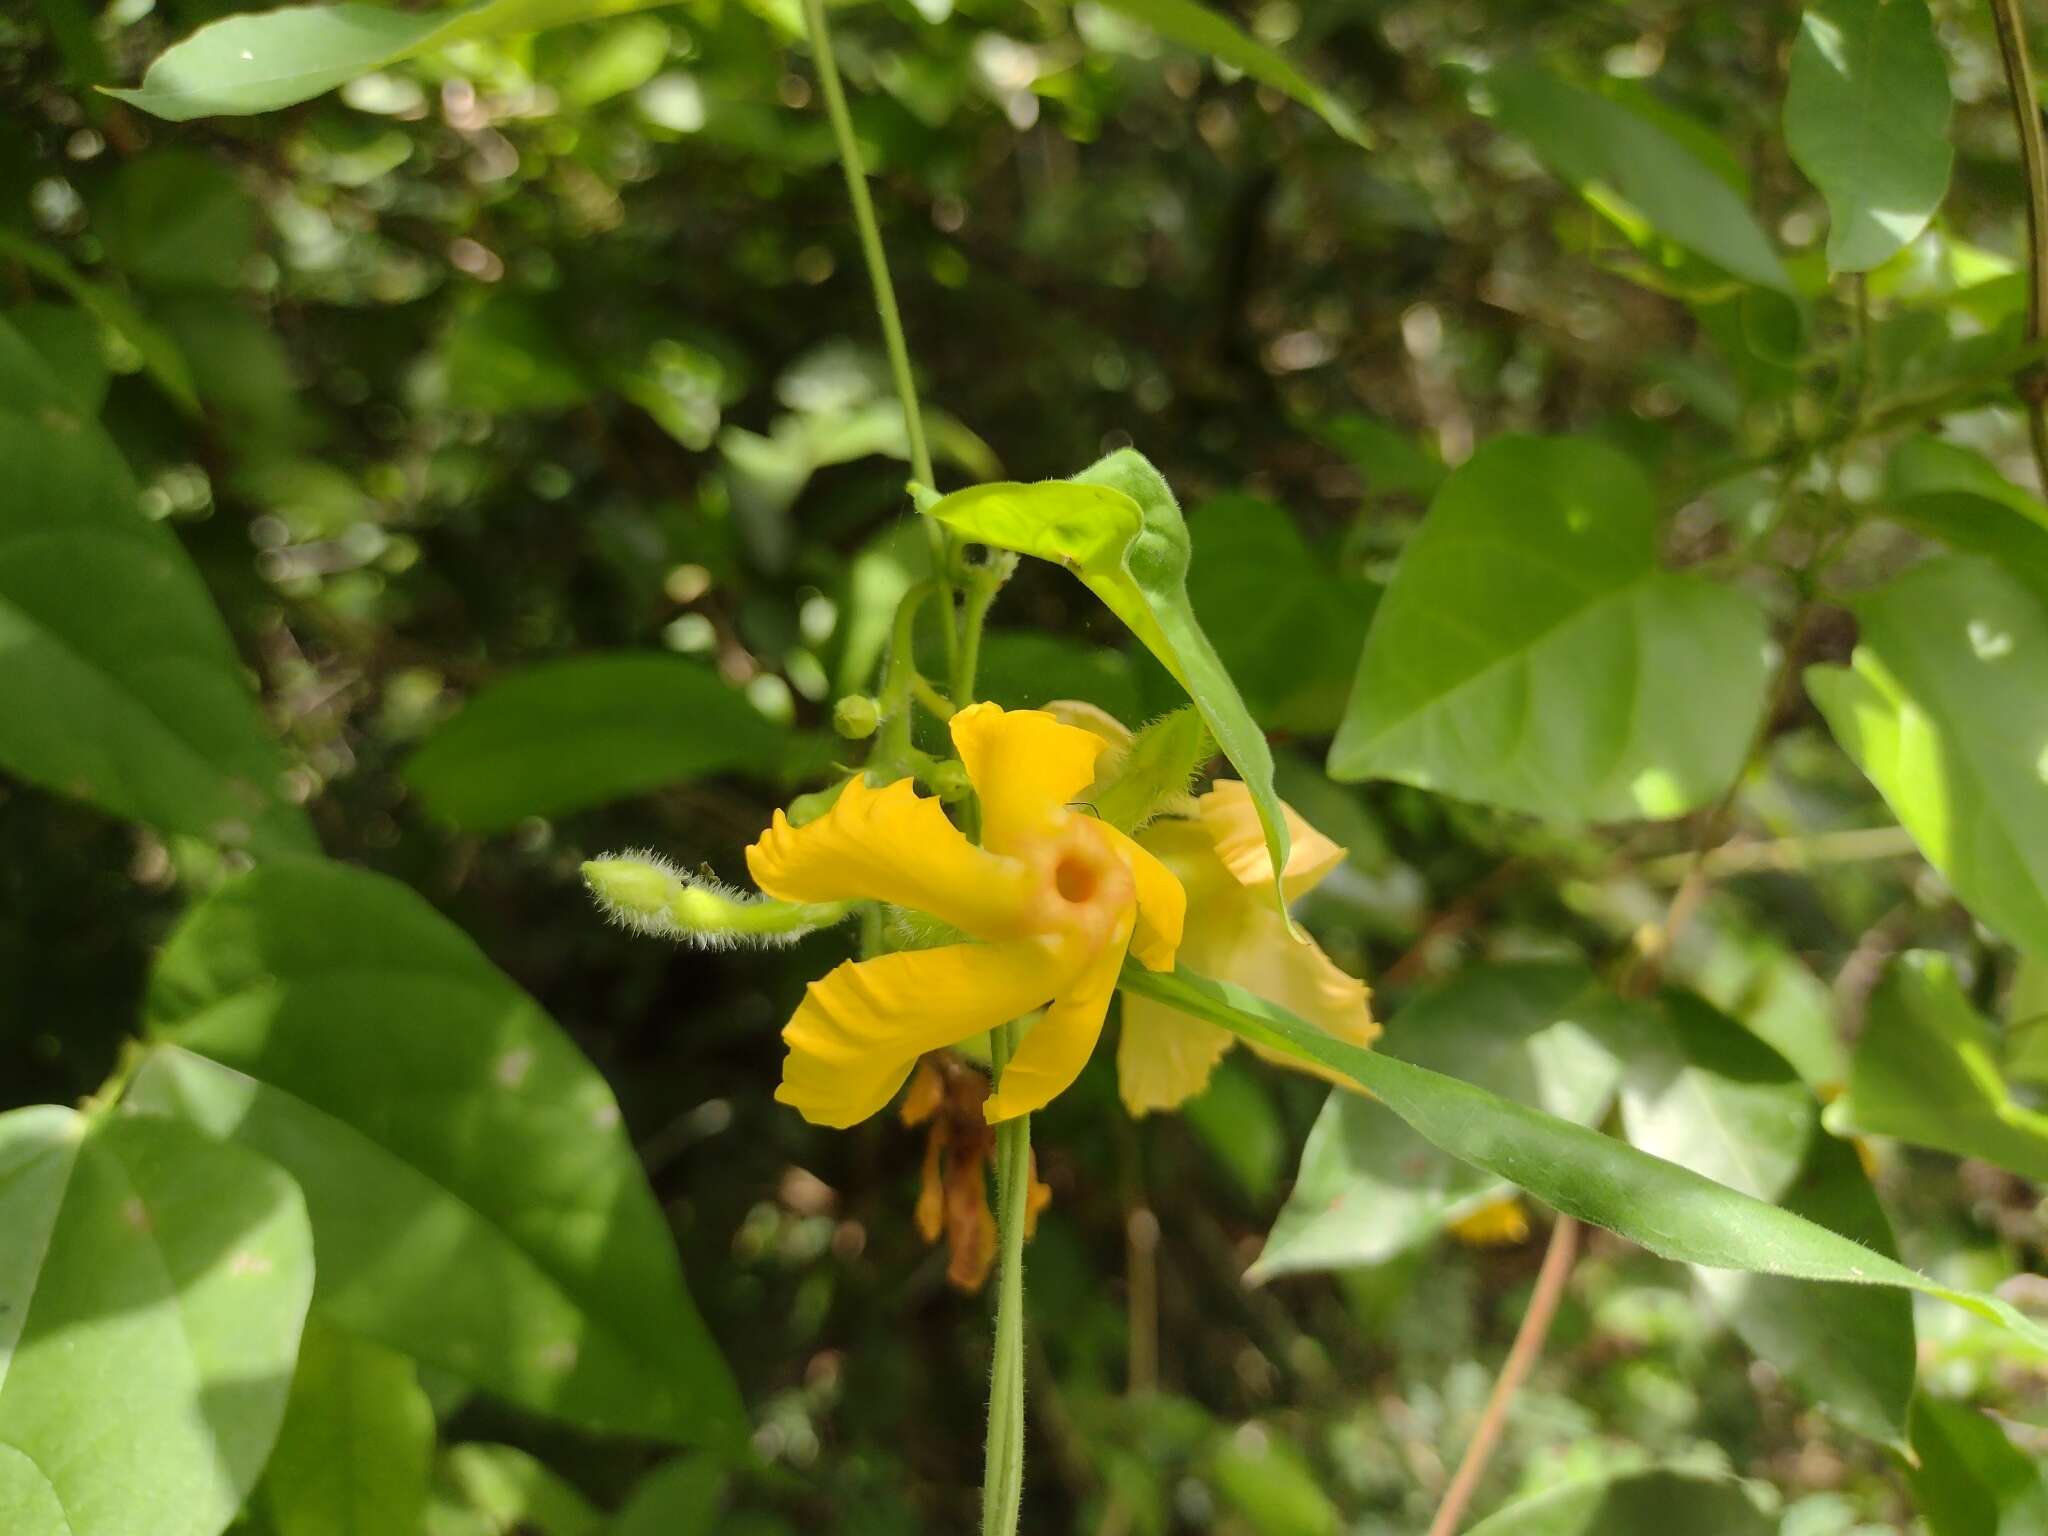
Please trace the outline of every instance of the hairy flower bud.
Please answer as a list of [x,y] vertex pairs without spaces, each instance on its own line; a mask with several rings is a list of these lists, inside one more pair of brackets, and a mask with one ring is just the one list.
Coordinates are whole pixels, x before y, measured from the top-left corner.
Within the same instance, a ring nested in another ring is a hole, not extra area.
[[719,949],[745,945],[773,946],[789,943],[816,929],[834,924],[851,914],[853,902],[798,903],[775,900],[739,890],[707,876],[692,875],[651,852],[631,851],[584,862],[581,872],[594,897],[612,919],[635,931],[690,943],[698,948]]

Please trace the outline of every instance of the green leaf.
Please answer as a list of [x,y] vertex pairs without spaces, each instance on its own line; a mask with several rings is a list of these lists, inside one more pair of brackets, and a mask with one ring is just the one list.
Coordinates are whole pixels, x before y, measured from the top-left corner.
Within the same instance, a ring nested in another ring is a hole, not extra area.
[[1998,1298],[1944,1286],[1826,1228],[1606,1136],[1460,1081],[1335,1039],[1268,1001],[1238,987],[1180,970],[1162,974],[1127,965],[1119,986],[1219,1025],[1256,1044],[1322,1064],[1373,1094],[1433,1144],[1506,1180],[1561,1211],[1623,1235],[1661,1257],[1695,1264],[1821,1281],[1898,1286],[1942,1299],[2006,1326],[2035,1346],[2048,1347],[2048,1329]]
[[611,1524],[606,1527],[606,1536],[693,1536],[716,1531],[727,1484],[726,1470],[716,1461],[706,1456],[684,1456],[663,1463],[640,1480]]
[[1965,553],[1982,555],[1998,562],[2008,573],[2028,586],[2044,605],[2048,605],[2048,506],[2008,480],[1977,451],[1928,436],[1907,437],[1893,449],[1887,462],[1885,493],[1877,513]]
[[436,10],[408,11],[361,3],[293,7],[228,17],[202,27],[158,57],[149,67],[138,89],[108,89],[108,93],[160,118],[179,122],[212,115],[248,115],[311,99],[363,75],[459,42],[526,34],[556,26],[649,8],[659,0],[481,0],[475,4]]
[[1158,470],[1133,450],[1118,450],[1068,481],[984,484],[939,499],[921,509],[968,539],[1065,565],[1105,602],[1181,684],[1245,784],[1259,813],[1275,875],[1275,899],[1285,905],[1278,877],[1285,868],[1291,839],[1273,785],[1272,752],[1194,613],[1187,588],[1192,546],[1176,501]]
[[1946,192],[1953,157],[1947,135],[1952,106],[1945,59],[1925,0],[1819,0],[1805,11],[1790,61],[1783,126],[1791,156],[1828,201],[1831,220],[1827,249],[1829,267],[1836,272],[1862,272],[1877,267],[1923,233]]
[[[487,1532],[524,1536],[596,1536],[603,1526],[603,1516],[580,1492],[527,1452],[507,1445],[471,1443],[450,1447],[442,1459],[438,1477],[458,1508],[482,1517]],[[680,1528],[675,1536],[687,1536]]]
[[411,1359],[373,1343],[313,1323],[306,1328],[284,1424],[264,1478],[265,1506],[277,1536],[388,1536],[419,1531],[424,1523],[435,1442],[434,1414]]
[[1931,1536],[2048,1536],[2048,1475],[2037,1460],[2014,1445],[1993,1419],[1968,1407],[1922,1396],[1914,1402],[1912,1432],[1913,1458],[1904,1469],[1914,1500]]
[[1241,1514],[1249,1530],[1259,1536],[1338,1536],[1344,1527],[1343,1514],[1319,1485],[1313,1468],[1290,1443],[1257,1424],[1250,1424],[1220,1438],[1210,1460],[1209,1474],[1225,1500]]
[[1790,277],[1772,244],[1740,196],[1709,162],[1662,126],[1616,102],[1533,66],[1513,66],[1485,78],[1502,128],[1525,141],[1554,173],[1625,227],[1638,222],[1740,280],[1787,295],[1795,293]]
[[107,198],[96,211],[94,229],[106,243],[107,259],[134,284],[148,290],[242,290],[249,261],[258,250],[263,213],[230,171],[216,159],[192,150],[172,149],[126,162],[117,173]]
[[1990,1024],[1969,1004],[1946,957],[1930,952],[1912,952],[1891,964],[1871,998],[1865,1031],[1857,1042],[1847,1093],[1828,1108],[1828,1123],[1839,1133],[1881,1135],[1996,1164],[2034,1180],[2048,1182],[2048,1115],[2017,1103],[2000,1071],[1997,1039]]
[[683,1286],[673,1241],[601,1077],[553,1022],[424,900],[396,882],[339,864],[280,860],[232,882],[190,912],[162,950],[148,993],[152,1050],[132,1089],[136,1100],[267,1152],[299,1178],[320,1244],[319,1309],[331,1326],[390,1346],[530,1408],[589,1426],[668,1439],[731,1442],[742,1422],[736,1391]]
[[[1377,1052],[1435,1071],[1451,1071],[1496,1093],[1578,1124],[1594,1124],[1606,1114],[1621,1074],[1616,1035],[1643,1011],[1619,1001],[1579,965],[1528,963],[1474,969],[1414,999],[1387,1022]],[[1332,1092],[1306,1143],[1292,1193],[1246,1279],[1257,1282],[1283,1274],[1381,1263],[1437,1236],[1447,1224],[1507,1192],[1509,1185],[1435,1148],[1377,1100],[1342,1089]]]
[[716,773],[741,769],[774,776],[791,748],[790,732],[764,718],[745,698],[704,663],[654,654],[620,653],[552,661],[509,674],[484,688],[449,722],[438,729],[405,765],[404,779],[433,813],[469,831],[495,831],[527,817],[557,815]]
[[1467,1536],[1640,1536],[1653,1531],[1660,1536],[1770,1536],[1777,1528],[1740,1483],[1732,1479],[1679,1471],[1651,1470],[1573,1483],[1516,1503],[1469,1528]]
[[[1853,1149],[1821,1132],[1818,1102],[1787,1062],[1743,1026],[1689,995],[1674,992],[1666,1000],[1653,1033],[1630,1056],[1620,1098],[1628,1140],[1644,1150],[1758,1199],[1785,1206],[1888,1257],[1897,1257],[1889,1224]],[[1695,1277],[1714,1307],[1751,1349],[1843,1424],[1882,1443],[1904,1446],[1915,1371],[1915,1339],[1910,1299],[1902,1292],[1862,1286],[1819,1285],[1719,1269],[1699,1269]]]
[[1324,736],[1338,725],[1379,591],[1367,583],[1338,578],[1327,557],[1311,550],[1284,509],[1248,496],[1227,496],[1207,502],[1189,515],[1189,536],[1203,557],[1188,571],[1188,596],[1206,631],[1215,636],[1218,654],[1257,719],[1270,730]]
[[37,303],[6,311],[1,317],[40,358],[82,414],[97,417],[103,405],[111,377],[101,344],[102,323],[79,305]]
[[2048,957],[2048,690],[2040,686],[2048,660],[2048,604],[1988,560],[1948,556],[1913,568],[1893,581],[1850,602],[1861,634],[1849,668],[1818,666],[1806,670],[1806,685],[1840,745],[1872,781],[1928,859],[1976,915],[2028,951]]
[[313,1281],[313,1249],[304,1202],[285,1173],[242,1148],[220,1145],[172,1121],[127,1114],[84,1116],[60,1107],[38,1105],[0,1116],[0,1380],[0,1508],[5,1530],[83,1536],[214,1536],[228,1525],[257,1479],[279,1430]]
[[1225,16],[1192,0],[1103,0],[1108,8],[1128,16],[1173,42],[1207,56],[1281,92],[1315,112],[1341,137],[1363,148],[1371,144],[1371,137],[1348,107],[1305,76],[1281,54],[1249,37]]
[[10,490],[0,508],[0,763],[24,778],[97,805],[106,812],[263,854],[312,849],[313,837],[301,813],[281,794],[285,766],[250,696],[239,659],[200,579],[170,530],[141,516],[138,490],[115,446],[14,330],[0,322],[0,474]]
[[1330,752],[1329,771],[1337,779],[1385,778],[1565,822],[1675,816],[1715,799],[1738,773],[1763,702],[1767,671],[1764,619],[1748,598],[1704,579],[1662,571],[1656,561],[1657,519],[1650,485],[1631,460],[1590,440],[1506,437],[1492,441],[1448,479],[1404,554],[1370,632],[1346,716]]

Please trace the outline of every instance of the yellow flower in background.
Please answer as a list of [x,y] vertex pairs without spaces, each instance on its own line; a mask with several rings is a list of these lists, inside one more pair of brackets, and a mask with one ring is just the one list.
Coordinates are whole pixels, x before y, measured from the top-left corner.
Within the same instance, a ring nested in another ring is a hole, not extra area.
[[842,963],[811,986],[782,1033],[788,1050],[777,1096],[815,1123],[847,1127],[884,1108],[922,1056],[1045,1007],[1011,1060],[985,1111],[990,1124],[1038,1109],[1073,1082],[1096,1044],[1127,951],[1152,970],[1170,969],[1181,940],[1187,897],[1161,860],[1122,833],[1067,806],[1091,781],[1105,740],[1038,711],[1007,711],[983,702],[958,711],[949,722],[955,748],[980,801],[983,837],[978,847],[906,779],[872,790],[857,776],[822,817],[795,828],[782,812],[746,856],[755,882],[770,896],[799,903],[870,899],[912,909],[959,930],[972,941]]
[[[1225,779],[1194,801],[1194,817],[1156,820],[1138,838],[1179,880],[1187,894],[1187,914],[1179,958],[1191,971],[1237,984],[1351,1044],[1366,1046],[1381,1032],[1369,1013],[1367,986],[1335,965],[1312,941],[1292,935],[1271,900],[1272,866],[1254,806],[1243,783]],[[1118,1061],[1121,1095],[1133,1115],[1173,1108],[1205,1088],[1217,1062],[1237,1038],[1228,1031],[1155,1001],[1125,995]],[[1346,851],[1306,823],[1290,806],[1284,807],[1293,843],[1282,883],[1289,900],[1298,899],[1341,863]],[[1337,1078],[1295,1057],[1252,1046],[1262,1056],[1281,1065]]]

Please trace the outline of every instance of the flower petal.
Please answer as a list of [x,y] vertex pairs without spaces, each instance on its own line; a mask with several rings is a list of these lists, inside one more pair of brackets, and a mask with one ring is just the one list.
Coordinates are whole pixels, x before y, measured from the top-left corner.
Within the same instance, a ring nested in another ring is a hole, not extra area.
[[879,1111],[908,1077],[919,1056],[1022,1015],[1046,1002],[1065,980],[1043,945],[1030,942],[968,944],[894,953],[863,961],[842,963],[810,986],[782,1034],[789,1049],[776,1099],[793,1106],[814,1123],[845,1128]]
[[1132,1116],[1175,1108],[1207,1087],[1215,1066],[1236,1039],[1226,1030],[1149,999],[1125,993],[1117,1059],[1120,1095]]
[[[1367,985],[1338,967],[1311,939],[1296,940],[1275,909],[1247,894],[1230,914],[1228,934],[1206,974],[1221,977],[1281,1006],[1338,1039],[1360,1047],[1369,1046],[1382,1031],[1370,1015]],[[1296,1056],[1253,1044],[1252,1048],[1266,1060],[1292,1069],[1307,1071],[1344,1086],[1350,1080]],[[1190,947],[1189,965],[1204,970]]]
[[[1251,887],[1264,886],[1272,880],[1272,862],[1257,813],[1245,784],[1235,780],[1219,780],[1197,801],[1201,819],[1223,864],[1240,884]],[[1309,825],[1291,806],[1281,806],[1291,837],[1291,848],[1283,880],[1285,895],[1291,902],[1312,889],[1343,860],[1347,851]]]
[[1014,853],[1093,781],[1095,762],[1109,744],[1093,732],[1065,724],[1041,710],[1006,711],[991,703],[978,703],[956,713],[950,721],[951,737],[982,803],[982,845],[1000,854]]
[[920,911],[978,938],[1010,938],[1031,877],[1020,865],[974,846],[946,817],[937,800],[918,796],[908,778],[872,790],[856,775],[825,815],[799,828],[778,810],[769,829],[747,851],[748,868],[759,888],[778,899],[803,902],[873,899]]
[[1183,935],[1189,898],[1179,878],[1160,859],[1128,835],[1104,823],[1098,824],[1133,875],[1137,893],[1137,921],[1129,950],[1148,969],[1162,971],[1171,969]]
[[1083,1069],[1098,1040],[1128,942],[1129,920],[1111,941],[1102,945],[1060,992],[1006,1066],[983,1111],[990,1125],[1037,1110],[1071,1085]]

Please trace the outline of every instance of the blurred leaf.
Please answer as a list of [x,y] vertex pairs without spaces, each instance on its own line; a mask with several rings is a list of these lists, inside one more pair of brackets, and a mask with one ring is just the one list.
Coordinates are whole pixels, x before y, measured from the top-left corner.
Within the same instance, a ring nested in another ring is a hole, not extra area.
[[1742,1484],[1732,1479],[1688,1472],[1653,1470],[1573,1483],[1508,1506],[1468,1529],[1467,1536],[1642,1536],[1653,1531],[1662,1536],[1771,1536],[1777,1525],[1762,1512]]
[[1054,700],[1073,699],[1095,704],[1124,723],[1136,723],[1142,712],[1138,682],[1129,658],[1121,652],[1032,630],[997,630],[984,635],[980,656],[978,695],[1009,708],[1039,708]]
[[563,412],[591,398],[594,389],[542,301],[531,295],[498,288],[462,310],[442,340],[438,355],[445,372],[448,400],[457,407],[495,414]]
[[483,689],[413,755],[404,768],[405,781],[433,813],[469,831],[499,831],[529,816],[553,816],[721,772],[746,769],[762,777],[775,777],[791,744],[790,732],[764,718],[741,693],[700,662],[651,654],[622,653],[550,661],[508,674]]
[[[1584,1126],[1604,1118],[1619,1080],[1625,1033],[1640,1026],[1644,1010],[1612,996],[1581,966],[1557,963],[1526,963],[1474,969],[1414,999],[1389,1020],[1375,1050],[1433,1071],[1452,1073],[1502,1096]],[[1385,1106],[1367,1096],[1341,1089],[1332,1092],[1306,1143],[1292,1192],[1247,1280],[1261,1281],[1283,1274],[1381,1263],[1439,1235],[1446,1224],[1499,1197],[1511,1186],[1431,1145]]]
[[1243,33],[1229,18],[1193,0],[1103,0],[1104,5],[1145,25],[1171,41],[1203,54],[1283,93],[1316,112],[1339,136],[1361,147],[1370,145],[1371,137],[1348,107],[1313,83],[1282,55]]
[[1931,1536],[2048,1536],[2048,1477],[2039,1461],[2016,1447],[1992,1419],[1972,1408],[1921,1395],[1913,1408],[1912,1447],[1917,1465],[1908,1461],[1905,1473],[1917,1508]]
[[1287,1135],[1262,1078],[1231,1058],[1218,1063],[1205,1090],[1178,1107],[1185,1122],[1229,1174],[1243,1195],[1255,1206],[1264,1207],[1277,1191],[1286,1155]]
[[1988,560],[1947,556],[1921,565],[1849,603],[1860,629],[1851,667],[1815,666],[1805,672],[1806,685],[1837,740],[1878,789],[1928,859],[1975,914],[2032,953],[2048,956],[2048,691],[2039,682],[2048,663],[2048,604]]
[[1788,295],[1796,290],[1777,252],[1742,199],[1714,169],[1666,129],[1617,102],[1533,66],[1516,65],[1484,77],[1503,129],[1526,141],[1551,170],[1603,210],[1640,218],[1658,233],[1741,280]]
[[1068,481],[980,485],[939,499],[921,510],[968,538],[1066,566],[1106,603],[1181,684],[1247,787],[1260,816],[1275,876],[1275,899],[1285,905],[1277,874],[1286,868],[1290,837],[1273,786],[1272,752],[1194,613],[1188,594],[1191,543],[1172,491],[1149,461],[1131,450],[1118,450]]
[[1952,156],[1947,134],[1952,107],[1945,59],[1925,0],[1819,0],[1805,11],[1788,70],[1783,126],[1792,158],[1827,199],[1832,221],[1826,249],[1830,268],[1838,272],[1864,272],[1876,267],[1922,233],[1947,192]]
[[143,367],[173,401],[188,414],[198,414],[198,401],[190,368],[176,345],[161,329],[146,319],[126,296],[112,287],[85,278],[56,253],[8,228],[0,227],[0,257],[11,257],[65,293],[129,344]]
[[1651,487],[1631,460],[1588,440],[1508,437],[1493,440],[1448,479],[1404,554],[1368,636],[1348,712],[1330,752],[1330,772],[1339,779],[1384,778],[1565,822],[1675,816],[1712,801],[1738,773],[1762,705],[1767,671],[1763,618],[1747,597],[1694,576],[1668,573],[1656,564],[1657,519]]
[[1839,1132],[1882,1135],[1997,1164],[2033,1180],[2048,1182],[2048,1116],[2016,1102],[2000,1071],[1997,1039],[1990,1024],[1971,1007],[1945,957],[1931,952],[1913,952],[1892,962],[1871,999],[1866,1027],[1855,1048],[1847,1094],[1828,1108],[1828,1123]]
[[302,815],[281,793],[285,766],[250,695],[241,664],[205,589],[170,530],[142,517],[138,490],[113,444],[17,333],[0,321],[0,474],[11,491],[0,508],[0,748],[0,761],[15,773],[118,815],[264,854],[311,849],[313,838]]
[[76,305],[36,303],[0,313],[0,322],[11,326],[33,350],[84,415],[97,418],[106,397],[110,375],[100,342],[101,323],[84,309]]
[[1968,554],[1982,555],[1998,562],[2008,573],[2029,586],[2044,605],[2048,605],[2048,506],[2010,481],[1976,451],[1927,436],[1909,437],[1894,447],[1887,461],[1885,494],[1877,513]]
[[[1684,993],[1668,994],[1655,1029],[1630,1056],[1620,1101],[1630,1142],[1730,1188],[1797,1212],[1888,1257],[1897,1257],[1890,1227],[1853,1149],[1822,1133],[1817,1100],[1782,1057],[1736,1022]],[[1865,1286],[1820,1286],[1781,1278],[1702,1268],[1695,1277],[1717,1310],[1752,1350],[1843,1424],[1882,1443],[1904,1446],[1915,1372],[1914,1329],[1910,1299],[1902,1292]]]
[[605,1528],[605,1536],[711,1536],[717,1529],[728,1477],[721,1464],[706,1456],[684,1456],[662,1463],[637,1483],[616,1518]]
[[1368,493],[1378,495],[1403,493],[1425,497],[1433,495],[1448,472],[1443,463],[1414,437],[1369,417],[1348,413],[1323,423],[1315,434],[1365,472]]
[[1792,1212],[1765,1203],[1609,1137],[1500,1097],[1479,1087],[1335,1039],[1264,999],[1235,986],[1177,970],[1166,975],[1127,965],[1118,985],[1229,1029],[1246,1040],[1326,1066],[1373,1094],[1433,1144],[1506,1180],[1555,1208],[1616,1232],[1662,1257],[1694,1264],[1820,1281],[1896,1286],[1934,1296],[2004,1325],[2034,1346],[2048,1347],[2048,1329],[1997,1297],[1945,1286]]
[[236,879],[193,909],[160,953],[148,996],[153,1049],[133,1089],[137,1101],[270,1153],[301,1181],[320,1246],[318,1306],[327,1322],[434,1364],[529,1408],[592,1427],[688,1441],[731,1441],[742,1421],[734,1387],[683,1286],[673,1241],[601,1077],[550,1018],[421,898],[395,881],[338,864],[285,860]]
[[293,7],[228,17],[205,25],[158,57],[148,68],[139,89],[107,89],[109,94],[167,121],[264,112],[311,99],[370,72],[460,42],[522,34],[647,8],[654,0],[481,0],[475,4],[435,10],[406,11],[359,3]]
[[601,28],[589,47],[563,76],[560,89],[564,102],[585,108],[637,88],[658,73],[669,51],[671,37],[667,24],[655,17],[638,17]]
[[107,259],[140,288],[155,290],[237,290],[244,285],[246,266],[258,247],[261,212],[230,171],[215,159],[190,150],[172,149],[126,162],[115,176],[109,196],[96,208],[95,229],[106,243]]
[[[482,1518],[481,1529],[493,1536],[596,1536],[605,1527],[602,1515],[578,1491],[527,1452],[507,1445],[469,1443],[450,1447],[443,1455],[438,1475],[459,1508]],[[687,1529],[678,1527],[673,1536],[689,1536]]]
[[1225,1500],[1234,1507],[1258,1536],[1335,1536],[1343,1529],[1342,1513],[1318,1485],[1313,1471],[1301,1454],[1263,1425],[1246,1425],[1220,1439],[1208,1469]]
[[282,1430],[264,1478],[265,1507],[278,1536],[393,1536],[422,1530],[435,1442],[435,1418],[412,1361],[400,1354],[313,1322],[307,1326]]
[[2022,955],[2012,981],[2005,1014],[2006,1068],[2011,1077],[2034,1083],[2048,1083],[2048,959]]
[[1375,587],[1337,577],[1328,558],[1311,550],[1283,509],[1250,497],[1232,496],[1213,500],[1196,509],[1188,519],[1189,537],[1203,557],[1188,569],[1188,596],[1205,629],[1216,637],[1216,650],[1256,718],[1269,729],[1320,735],[1333,730],[1342,714],[1352,675],[1380,592]]
[[214,1536],[229,1524],[263,1468],[282,1420],[313,1281],[313,1249],[304,1202],[288,1177],[268,1161],[163,1119],[37,1106],[0,1116],[0,1209],[8,1233],[0,1263],[0,1512],[25,1518],[6,1531],[69,1536]]

